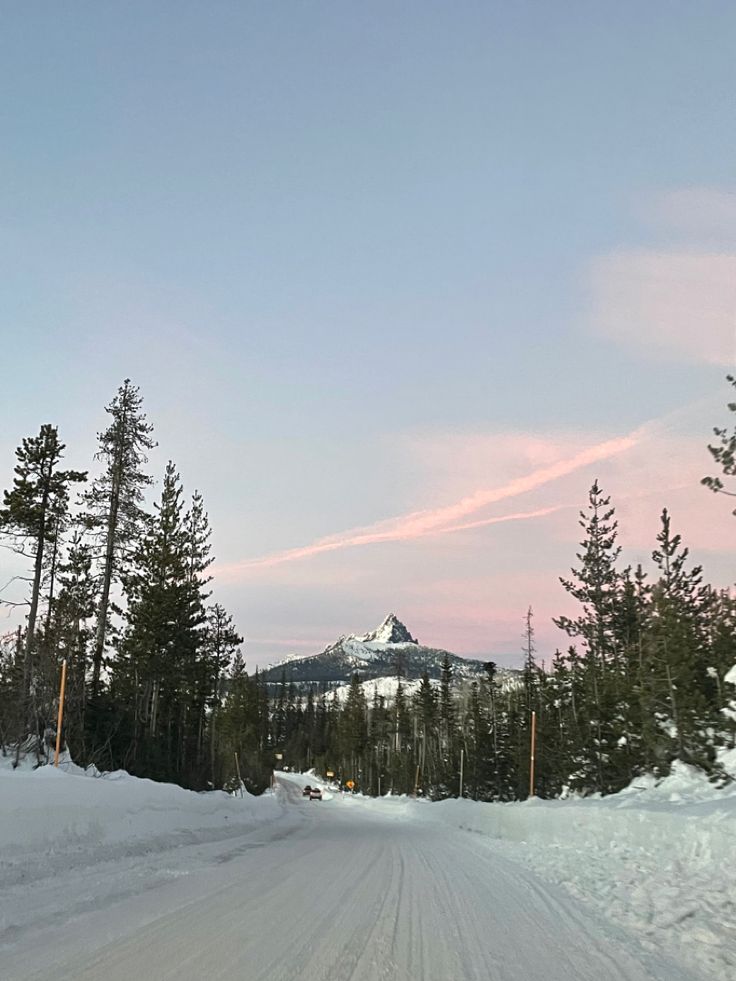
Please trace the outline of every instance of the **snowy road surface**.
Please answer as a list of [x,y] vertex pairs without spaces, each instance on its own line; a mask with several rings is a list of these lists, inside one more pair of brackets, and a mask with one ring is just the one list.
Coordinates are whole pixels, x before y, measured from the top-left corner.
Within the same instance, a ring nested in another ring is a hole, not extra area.
[[561,890],[541,881],[530,871],[500,855],[484,836],[391,816],[352,800],[304,801],[297,783],[281,783],[285,806],[280,819],[219,842],[186,844],[171,850],[61,871],[51,879],[17,884],[0,902],[16,899],[33,908],[34,914],[0,934],[0,978],[4,981],[36,979],[103,981],[218,981],[382,981],[645,981],[690,981],[697,977],[657,954],[643,951],[636,940],[594,917]]

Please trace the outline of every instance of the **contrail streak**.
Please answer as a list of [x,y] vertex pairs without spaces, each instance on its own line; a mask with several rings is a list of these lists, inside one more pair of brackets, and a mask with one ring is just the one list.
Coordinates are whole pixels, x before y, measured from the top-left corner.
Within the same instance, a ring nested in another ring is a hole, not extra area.
[[285,550],[220,568],[216,571],[225,576],[242,571],[274,566],[345,548],[385,542],[404,541],[505,521],[522,520],[551,512],[554,508],[483,519],[469,523],[461,523],[463,519],[490,505],[519,496],[594,463],[602,461],[626,451],[637,445],[643,434],[643,427],[625,436],[611,439],[584,450],[568,458],[538,469],[498,487],[480,490],[448,506],[412,512],[320,539],[308,545]]
[[507,515],[496,516],[456,525],[439,528],[434,531],[427,532],[427,535],[451,533],[473,529],[510,521],[524,520],[537,517],[541,517],[567,509],[574,505],[557,505],[526,512],[519,512]]

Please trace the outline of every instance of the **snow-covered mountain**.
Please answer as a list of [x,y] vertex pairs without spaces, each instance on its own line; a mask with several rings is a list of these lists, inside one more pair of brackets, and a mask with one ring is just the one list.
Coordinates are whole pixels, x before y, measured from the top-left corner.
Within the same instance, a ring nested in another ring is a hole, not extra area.
[[[407,680],[419,679],[425,670],[431,679],[439,679],[444,656],[448,656],[456,677],[470,679],[485,673],[485,661],[460,657],[450,652],[420,644],[393,612],[376,629],[361,635],[352,634],[341,637],[318,654],[298,657],[292,656],[262,672],[263,679],[276,684],[285,676],[287,681],[299,684],[326,684],[331,687],[348,684],[355,674],[366,681],[400,675]],[[502,684],[511,683],[521,673],[510,669],[498,669],[498,679]]]

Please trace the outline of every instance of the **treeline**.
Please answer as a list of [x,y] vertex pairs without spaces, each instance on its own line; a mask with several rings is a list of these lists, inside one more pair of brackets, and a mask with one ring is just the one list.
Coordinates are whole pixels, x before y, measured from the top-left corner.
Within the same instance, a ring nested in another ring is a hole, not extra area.
[[[25,624],[3,639],[0,655],[0,746],[17,760],[28,751],[44,761],[55,730],[61,661],[68,662],[64,734],[76,763],[107,769],[124,768],[135,774],[198,788],[222,784],[234,771],[230,742],[233,736],[230,701],[224,686],[242,640],[228,612],[211,599],[208,570],[211,563],[209,521],[201,495],[197,491],[187,500],[175,465],[167,463],[154,506],[147,508],[146,495],[154,481],[147,468],[148,454],[155,445],[139,390],[126,379],[106,409],[109,425],[98,435],[97,475],[62,468],[65,447],[55,426],[43,425],[37,435],[24,438],[16,453],[15,477],[0,510],[0,542],[21,556],[28,568],[8,583],[25,583],[27,595],[17,600],[2,599],[5,604],[28,608]],[[256,790],[265,784],[256,766],[252,778]]]
[[352,779],[363,792],[422,793],[435,799],[459,794],[462,766],[462,794],[475,799],[509,801],[529,795],[532,712],[536,718],[535,795],[550,797],[573,791],[611,793],[623,788],[638,774],[666,775],[675,759],[691,764],[719,779],[726,779],[715,758],[718,746],[733,746],[736,735],[735,689],[724,680],[736,661],[736,599],[728,592],[703,585],[700,567],[689,565],[687,552],[664,510],[653,554],[654,574],[651,579],[641,567],[618,569],[619,551],[614,510],[596,482],[590,490],[588,508],[580,515],[584,533],[576,569],[563,586],[581,605],[577,618],[560,617],[556,622],[574,641],[565,652],[556,651],[549,665],[537,662],[531,609],[526,616],[524,667],[519,684],[501,687],[495,664],[488,662],[484,678],[458,684],[446,659],[438,686],[424,676],[419,687],[397,677],[397,695],[391,702],[375,693],[369,700],[356,676],[342,705],[329,693],[305,695],[286,683],[273,706],[273,742],[282,747],[286,763],[297,768],[333,769],[343,780]]

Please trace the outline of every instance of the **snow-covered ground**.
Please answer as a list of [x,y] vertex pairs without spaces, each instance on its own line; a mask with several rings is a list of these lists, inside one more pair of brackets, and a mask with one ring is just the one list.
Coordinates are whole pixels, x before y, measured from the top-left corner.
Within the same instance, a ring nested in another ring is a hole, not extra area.
[[450,800],[439,804],[400,798],[367,799],[328,793],[320,804],[302,798],[302,786],[320,782],[312,775],[280,774],[277,793],[259,798],[193,793],[120,774],[92,777],[45,767],[32,773],[0,769],[0,977],[5,981],[64,979],[247,979],[251,981],[375,981],[384,977],[404,981],[592,981],[725,981],[736,976],[735,894],[731,876],[736,847],[736,793],[716,790],[701,777],[681,767],[663,784],[643,781],[614,798],[499,805]]
[[179,843],[216,840],[232,836],[256,825],[283,815],[283,808],[273,796],[258,798],[248,795],[233,797],[223,792],[194,793],[175,786],[132,777],[123,771],[104,774],[86,772],[65,759],[56,770],[53,766],[42,766],[34,770],[25,766],[13,772],[6,758],[0,770],[0,883],[46,875],[50,868],[67,867],[80,858],[90,865],[99,861],[168,849]]
[[[388,676],[364,681],[359,684],[367,700],[370,704],[376,695],[391,702],[395,699],[399,684],[399,678],[393,676]],[[421,679],[408,679],[402,678],[400,681],[403,693],[406,697],[410,697],[417,693],[421,685]],[[346,701],[351,685],[342,685],[328,691],[327,696],[328,701],[334,699],[341,703]],[[439,680],[430,680],[430,684],[435,688],[439,687]]]
[[[120,900],[174,880],[211,861],[264,828],[288,830],[294,819],[278,795],[232,797],[222,792],[197,794],[172,785],[134,778],[121,771],[107,774],[87,773],[65,759],[58,769],[45,765],[33,771],[29,761],[14,772],[8,757],[0,759],[0,978],[23,977],[24,945],[44,924],[63,935],[95,910],[113,908]],[[13,972],[6,973],[11,949],[21,944]]]
[[[477,836],[493,853],[523,864],[546,880],[560,885],[588,908],[637,936],[646,950],[667,950],[676,962],[690,966],[697,977],[733,981],[736,970],[736,787],[717,790],[702,773],[677,764],[671,776],[659,783],[642,777],[624,792],[610,797],[493,805],[455,800],[433,803],[394,798],[363,802],[361,807],[390,813],[402,812],[409,821],[465,830]],[[731,751],[727,764],[736,765],[736,751]]]

